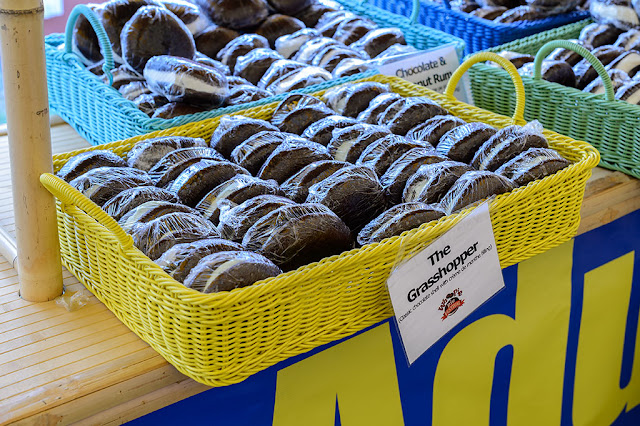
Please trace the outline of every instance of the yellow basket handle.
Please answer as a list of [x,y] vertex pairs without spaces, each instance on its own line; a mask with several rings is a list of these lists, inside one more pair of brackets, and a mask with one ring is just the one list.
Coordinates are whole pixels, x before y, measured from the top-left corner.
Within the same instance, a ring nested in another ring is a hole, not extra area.
[[527,124],[524,118],[525,102],[525,91],[522,79],[514,65],[508,60],[492,52],[480,52],[471,56],[459,66],[450,79],[444,93],[450,100],[455,101],[454,91],[459,81],[466,72],[475,64],[480,62],[491,61],[497,63],[507,71],[515,87],[516,101],[516,105],[513,120],[515,124],[522,125]]
[[49,173],[43,173],[40,177],[40,181],[44,187],[64,204],[73,205],[77,207],[86,213],[107,229],[112,232],[121,245],[124,250],[130,249],[133,245],[133,241],[130,235],[126,234],[114,219],[105,212],[101,208],[63,180]]

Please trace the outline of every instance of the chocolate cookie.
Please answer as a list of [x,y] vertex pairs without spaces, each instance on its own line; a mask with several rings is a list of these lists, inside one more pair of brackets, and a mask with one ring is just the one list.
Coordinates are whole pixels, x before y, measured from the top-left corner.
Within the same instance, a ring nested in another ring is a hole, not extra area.
[[270,97],[272,94],[266,91],[250,85],[243,86],[237,86],[230,90],[229,95],[225,101],[224,106],[240,105],[256,101]]
[[640,105],[640,81],[633,80],[626,84],[625,84],[616,91],[615,98],[624,101],[633,105]]
[[333,115],[333,111],[323,105],[314,105],[312,106],[307,106],[297,107],[291,111],[273,116],[272,123],[278,126],[281,131],[296,134],[302,134],[307,127],[316,122],[321,120],[326,117]]
[[149,139],[139,142],[131,148],[126,157],[128,166],[148,171],[162,158],[169,153],[178,149],[184,148],[201,147],[206,147],[205,141],[200,138],[196,138],[176,136],[168,136]]
[[302,168],[316,161],[331,159],[325,146],[309,141],[287,141],[276,148],[265,161],[257,175],[259,177],[263,179],[273,179],[280,183],[284,182]]
[[265,89],[276,95],[288,92],[329,81],[332,77],[329,72],[321,68],[313,66],[309,66],[291,72],[279,78]]
[[483,7],[476,9],[468,14],[479,18],[489,20],[493,20],[497,18],[509,9],[505,7],[499,6],[493,7]]
[[289,199],[284,197],[271,195],[260,195],[247,200],[231,209],[222,211],[220,215],[218,228],[222,237],[237,242],[241,242],[247,230],[262,217],[279,208],[286,205],[295,205],[296,203]]
[[471,171],[463,174],[453,185],[441,200],[440,205],[447,214],[451,214],[481,200],[510,191],[515,188],[514,182],[504,176],[488,171]]
[[622,31],[611,25],[606,24],[602,24],[595,22],[584,27],[581,31],[578,38],[580,41],[584,43],[592,48],[597,48],[601,46],[613,44],[622,32]]
[[453,160],[465,163],[469,163],[481,145],[496,133],[496,129],[486,124],[477,122],[473,122],[453,128],[442,137],[436,148],[437,153],[448,157]]
[[156,94],[150,93],[152,94],[143,94],[139,96],[132,101],[136,106],[139,109],[150,117],[157,111],[155,110],[169,102],[163,96]]
[[289,15],[294,15],[304,10],[315,2],[312,0],[267,0],[270,6],[271,6],[276,10],[282,13]]
[[503,164],[509,161],[530,148],[548,148],[548,143],[544,136],[528,131],[527,129],[519,126],[510,126],[500,130],[486,142],[479,149],[471,162],[472,167],[481,170],[495,171]]
[[306,28],[305,24],[301,21],[293,17],[280,14],[272,14],[257,28],[256,33],[265,37],[269,41],[269,45],[273,48],[275,48],[275,43],[278,38],[284,35],[292,34],[302,29]]
[[273,62],[263,75],[257,84],[258,88],[265,89],[270,86],[281,78],[287,75],[293,71],[305,68],[305,64],[291,60],[281,59]]
[[[336,11],[337,7],[333,7],[328,5],[321,2],[312,2],[311,5],[294,15],[303,22],[304,22],[307,27],[315,27],[322,16],[327,13]],[[337,4],[338,8],[341,5]]]
[[139,96],[144,94],[148,94],[152,93],[146,82],[142,81],[135,81],[122,86],[118,90],[125,99],[132,101]]
[[174,203],[179,203],[178,197],[164,189],[152,186],[143,186],[134,188],[126,189],[107,201],[102,207],[105,212],[111,216],[114,220],[119,221],[126,213],[143,204],[150,201],[164,201]]
[[353,244],[349,229],[330,209],[323,205],[311,203],[294,205],[286,205],[269,213],[256,222],[245,234],[243,240],[243,247],[247,250],[254,251],[263,255],[271,260],[285,271],[292,270],[323,258],[341,253],[351,248]]
[[[122,65],[118,67],[111,71],[113,79],[112,87],[117,90],[121,87],[132,82],[137,81],[144,81],[144,77],[142,77],[141,73],[138,73],[125,65]],[[106,75],[102,75],[102,80],[105,84],[109,84]]]
[[306,42],[313,38],[321,37],[321,34],[315,28],[303,28],[293,33],[280,36],[274,41],[275,50],[285,58],[288,59],[292,57],[300,48]]
[[270,49],[264,48],[259,48],[251,51],[245,55],[238,57],[234,70],[234,74],[243,78],[256,86],[264,74],[275,61],[283,58],[280,54]]
[[[525,65],[525,64],[534,62],[535,58],[532,55],[524,54],[517,52],[507,51],[503,51],[498,54],[508,60],[518,69]],[[502,68],[499,64],[492,62],[487,62],[487,65],[498,68]]]
[[356,117],[368,107],[370,102],[380,94],[389,92],[389,87],[383,84],[374,82],[362,82],[337,87],[329,90],[324,94],[324,98],[328,106],[338,114],[350,117]]
[[[595,69],[585,58],[573,67],[576,78],[576,88],[582,90],[590,83],[598,77],[597,71]],[[624,48],[609,46],[602,46],[590,52],[604,65],[607,65],[613,61],[624,52]]]
[[165,187],[177,177],[185,169],[191,165],[203,159],[220,160],[224,160],[220,154],[214,149],[207,147],[191,147],[189,148],[182,148],[169,152],[154,164],[149,170],[149,175],[158,187]]
[[418,125],[409,130],[406,135],[407,138],[426,142],[435,147],[436,147],[444,134],[456,127],[466,124],[465,121],[452,115],[437,115]]
[[194,36],[200,33],[210,25],[210,22],[206,15],[195,5],[185,0],[158,0],[161,4],[177,16],[187,27]]
[[640,26],[640,18],[632,6],[630,0],[591,0],[589,10],[594,20],[603,24],[610,24],[624,31]]
[[[403,137],[391,134],[384,137],[370,144],[362,153],[356,162],[356,165],[361,165],[371,168],[378,176],[382,176],[391,164],[411,149],[420,148],[427,150],[427,146],[417,141],[411,141]],[[428,151],[433,152],[430,148]]]
[[195,36],[195,43],[197,51],[211,58],[216,58],[219,52],[230,42],[240,35],[238,32],[218,25],[212,24]]
[[151,118],[170,119],[181,116],[199,113],[209,110],[205,107],[201,106],[197,106],[179,102],[169,102],[161,106],[156,109]]
[[361,19],[355,20],[347,20],[341,23],[337,28],[333,36],[334,39],[346,45],[349,45],[359,40],[370,32],[376,29],[377,27],[373,22]]
[[625,32],[620,35],[615,42],[613,46],[621,47],[628,51],[631,50],[640,51],[640,30],[636,29],[632,29]]
[[[297,135],[276,131],[262,131],[248,138],[234,149],[230,156],[232,161],[246,169],[253,175],[256,175],[266,160],[276,148],[289,139],[298,139]],[[298,140],[305,141],[302,138]]]
[[359,233],[357,237],[357,241],[360,245],[364,245],[382,241],[387,238],[402,234],[404,232],[416,228],[425,223],[439,219],[445,215],[444,211],[434,205],[429,205],[422,203],[415,202],[413,203],[406,203],[397,205],[386,211],[366,225]]
[[413,176],[408,179],[403,192],[402,199],[403,203],[418,201],[430,204],[439,202],[460,176],[473,169],[466,164],[453,161],[444,161],[421,166]]
[[230,162],[204,159],[187,167],[170,185],[167,189],[178,196],[182,202],[188,206],[193,207],[211,190],[222,183],[239,174],[249,174],[246,170],[241,167]]
[[[573,67],[584,58],[581,55],[571,50],[563,48],[556,48],[547,58],[548,60],[557,61],[563,61]],[[580,40],[575,39],[573,40],[567,40],[580,45],[590,50],[593,48],[587,42]]]
[[241,56],[245,55],[251,51],[258,48],[269,48],[269,42],[265,37],[255,34],[244,34],[237,37],[231,41],[217,53],[216,59],[229,67],[233,73],[237,59]]
[[333,130],[349,127],[356,124],[356,120],[348,117],[344,117],[340,115],[332,115],[322,119],[306,128],[302,134],[302,137],[325,146],[331,141]]
[[280,187],[287,197],[299,203],[304,202],[308,195],[308,191],[311,186],[323,180],[342,168],[350,164],[345,162],[332,160],[321,160],[312,163],[304,167],[285,181]]
[[[577,83],[576,76],[572,67],[567,63],[563,61],[554,61],[546,59],[542,62],[541,76],[544,80],[560,84],[567,87],[575,87]],[[523,76],[533,77],[534,69],[534,63],[527,63],[517,71]]]
[[380,116],[391,104],[399,100],[404,99],[399,94],[392,92],[380,94],[370,101],[366,109],[364,110],[357,116],[357,120],[362,123],[377,124]]
[[140,170],[127,167],[99,167],[94,168],[70,181],[69,184],[99,206],[101,206],[109,200],[124,190],[140,186],[151,186],[153,183],[147,173]]
[[155,56],[166,55],[175,56],[192,59],[196,52],[194,39],[186,25],[173,14],[165,8],[150,6],[145,6],[140,8],[124,26],[121,35],[122,55],[126,64],[141,75],[148,60]]
[[269,9],[267,3],[263,0],[195,0],[194,2],[205,12],[212,21],[219,25],[235,30],[245,29],[259,25],[269,14]]
[[403,33],[399,28],[382,28],[370,31],[356,42],[352,44],[353,48],[364,50],[368,54],[370,58],[374,58],[391,46],[398,44],[406,44]]
[[348,58],[343,59],[332,69],[332,74],[335,79],[350,76],[368,71],[373,68],[368,62],[361,59],[348,57]]
[[544,148],[531,148],[511,160],[496,170],[496,174],[500,175],[512,180],[518,186],[523,186],[535,180],[541,179],[571,165],[569,161],[561,157],[555,150]]
[[[393,104],[388,108],[380,119],[379,124],[386,124],[389,128],[391,132],[400,135],[406,135],[408,131],[420,123],[436,116],[449,114],[446,110],[436,103],[427,98],[418,97],[406,98],[404,102],[396,113],[387,115],[389,112],[394,110]],[[389,120],[385,119],[389,116]]]
[[69,159],[56,174],[60,178],[68,182],[85,173],[93,169],[101,167],[125,167],[126,165],[125,161],[113,152],[106,150],[94,150],[75,155]]
[[296,53],[292,58],[294,60],[301,63],[310,64],[317,53],[324,48],[331,45],[336,45],[343,46],[343,44],[329,37],[319,37],[315,38],[312,38],[304,43],[300,47]]
[[[74,25],[72,35],[72,51],[78,55],[81,58],[82,62],[88,65],[98,62],[102,59],[98,38],[90,23],[83,15],[79,15]],[[100,16],[102,12],[102,5],[94,4],[86,4],[97,16]]]
[[506,11],[492,21],[504,24],[525,21],[532,21],[546,18],[548,15],[541,11],[536,9],[529,6],[520,6]]
[[334,45],[330,45],[318,51],[311,63],[314,66],[321,67],[331,73],[339,63],[346,59],[355,59],[362,60],[366,58],[358,51],[346,46]]
[[335,129],[332,134],[332,138],[327,147],[329,153],[335,160],[342,161],[346,161],[350,163],[355,163],[367,147],[378,140],[386,136],[391,134],[389,130],[383,127],[364,123],[360,123],[353,126],[342,129]]
[[153,200],[141,204],[132,209],[123,216],[121,218],[118,222],[119,226],[127,233],[132,233],[135,229],[141,225],[164,215],[177,212],[190,213],[197,213],[193,209],[182,204],[165,201]]
[[234,148],[251,136],[263,131],[276,131],[279,129],[266,121],[238,115],[232,116],[222,116],[219,122],[218,126],[213,133],[210,142],[210,146],[222,154],[225,158],[229,158]]
[[611,62],[610,62],[606,68],[608,71],[614,69],[619,70],[625,72],[628,76],[633,78],[637,73],[640,69],[640,52],[632,51],[626,51],[620,55],[615,59]]
[[348,166],[340,169],[327,178],[309,187],[309,193],[306,203],[319,203],[329,207],[355,234],[375,217],[385,210],[386,204],[383,189],[375,173],[366,166]]
[[239,244],[219,238],[208,238],[188,243],[183,243],[175,245],[160,256],[155,262],[159,266],[172,277],[177,281],[183,282],[193,268],[203,258],[211,254],[226,251],[241,251],[243,247]]

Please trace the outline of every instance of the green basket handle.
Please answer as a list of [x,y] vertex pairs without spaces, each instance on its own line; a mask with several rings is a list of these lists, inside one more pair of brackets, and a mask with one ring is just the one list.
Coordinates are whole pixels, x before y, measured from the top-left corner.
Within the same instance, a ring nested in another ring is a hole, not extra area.
[[541,70],[543,61],[551,52],[557,48],[562,48],[567,49],[579,54],[589,62],[594,68],[602,80],[605,87],[605,96],[608,101],[614,101],[614,93],[612,81],[604,66],[589,50],[582,46],[573,42],[566,40],[555,40],[547,43],[541,47],[536,55],[534,63],[534,74],[533,78],[537,80],[541,80]]
[[[420,9],[420,0],[413,0],[412,11],[412,12],[409,18],[412,24],[417,24],[418,22],[419,15]],[[362,6],[367,3],[368,3],[369,0],[361,0],[359,4]]]
[[125,233],[115,220],[97,205],[63,180],[49,173],[43,173],[40,177],[40,181],[44,187],[64,204],[76,206],[94,219],[100,224],[109,230],[116,238],[124,250],[130,249],[133,245],[133,241],[131,236]]
[[527,124],[524,118],[525,102],[525,91],[522,79],[514,65],[508,60],[492,52],[479,52],[471,56],[460,65],[453,74],[448,83],[444,93],[450,100],[455,101],[454,91],[459,81],[466,72],[475,64],[480,62],[491,61],[497,63],[505,69],[509,75],[515,87],[516,101],[516,105],[513,117],[514,123],[520,125]]
[[65,52],[72,55],[72,43],[73,29],[76,22],[80,15],[85,16],[91,25],[97,36],[102,53],[105,61],[102,68],[109,81],[110,87],[113,82],[113,76],[111,71],[114,67],[113,54],[110,42],[103,25],[92,9],[85,5],[76,5],[72,10],[68,18],[65,30]]

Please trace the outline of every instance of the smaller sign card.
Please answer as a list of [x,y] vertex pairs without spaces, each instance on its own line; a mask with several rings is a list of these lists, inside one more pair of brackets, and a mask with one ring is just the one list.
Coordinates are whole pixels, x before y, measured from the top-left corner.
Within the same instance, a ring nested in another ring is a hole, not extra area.
[[[383,63],[379,63],[377,67],[380,73],[384,75],[400,77],[410,82],[423,86],[443,94],[447,84],[453,73],[460,66],[460,61],[454,43],[437,48],[398,56],[390,58],[385,58]],[[473,103],[472,96],[469,87],[468,77],[465,73],[453,93],[458,100],[469,104]],[[372,63],[376,63],[375,59]]]
[[401,338],[410,365],[444,335],[496,293],[504,287],[504,283],[489,213],[488,203],[483,203],[454,227],[423,250],[396,268],[391,274],[387,283]]

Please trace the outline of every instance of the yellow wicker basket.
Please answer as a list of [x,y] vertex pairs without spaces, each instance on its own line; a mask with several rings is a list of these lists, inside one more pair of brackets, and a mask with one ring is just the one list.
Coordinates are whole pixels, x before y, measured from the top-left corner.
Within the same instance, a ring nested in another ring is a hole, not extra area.
[[[425,224],[400,236],[335,256],[244,288],[215,294],[203,294],[182,286],[133,246],[131,238],[101,209],[63,181],[50,174],[43,174],[40,181],[58,198],[58,221],[63,262],[70,271],[131,329],[184,374],[204,384],[218,386],[233,384],[280,361],[326,343],[345,337],[393,315],[384,283],[400,253],[408,255],[421,248],[453,226],[472,209]],[[545,130],[550,145],[574,164],[554,175],[497,197],[489,203],[501,265],[505,267],[547,250],[571,238],[578,228],[580,208],[586,181],[599,159],[598,152],[589,145]],[[466,121],[481,121],[500,128],[517,122],[523,124],[524,92],[515,69],[511,69],[518,90],[520,103],[513,120],[456,101],[452,95],[455,84],[472,62],[495,58],[479,54],[458,69],[445,96],[395,78],[376,76],[365,79],[389,84],[394,91],[404,96],[428,96]],[[137,141],[164,135],[185,135],[209,139],[220,119],[213,119],[97,147],[54,156],[54,166],[57,171],[72,155],[92,149],[109,149],[123,157]],[[268,119],[276,106],[272,104],[238,112],[251,117]]]

